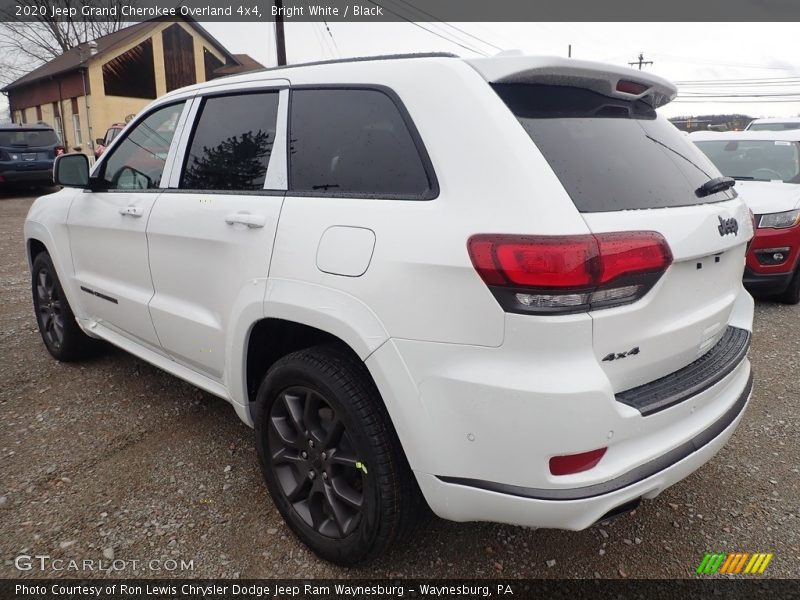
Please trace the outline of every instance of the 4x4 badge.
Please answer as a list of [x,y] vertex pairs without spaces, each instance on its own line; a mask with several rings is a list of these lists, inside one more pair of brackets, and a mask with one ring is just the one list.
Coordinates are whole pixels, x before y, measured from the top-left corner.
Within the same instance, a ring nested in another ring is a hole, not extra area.
[[637,346],[626,352],[616,353],[610,353],[603,358],[602,361],[612,361],[625,358],[629,356],[634,356],[640,353],[639,347]]
[[738,221],[732,217],[724,220],[721,216],[718,217],[720,224],[717,229],[722,237],[732,232],[734,235],[738,235]]

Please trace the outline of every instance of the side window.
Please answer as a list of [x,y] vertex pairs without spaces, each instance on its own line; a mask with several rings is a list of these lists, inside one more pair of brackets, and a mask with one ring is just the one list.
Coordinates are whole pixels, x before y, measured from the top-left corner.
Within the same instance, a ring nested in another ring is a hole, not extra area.
[[290,186],[292,191],[324,195],[350,195],[370,197],[380,196],[418,199],[431,196],[432,186],[416,145],[398,108],[389,96],[378,90],[360,89],[300,89],[292,91],[291,108]]
[[109,190],[131,190],[159,188],[166,159],[184,103],[178,103],[157,110],[135,126],[114,150],[105,163],[102,176]]
[[237,190],[242,191],[263,189],[276,131],[278,100],[278,91],[208,98],[204,101],[189,147],[179,188],[194,190]]

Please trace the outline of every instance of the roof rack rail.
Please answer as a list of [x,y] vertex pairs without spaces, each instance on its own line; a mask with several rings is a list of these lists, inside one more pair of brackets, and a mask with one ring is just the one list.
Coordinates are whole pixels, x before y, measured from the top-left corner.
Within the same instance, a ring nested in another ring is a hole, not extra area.
[[[257,72],[270,71],[330,64],[391,60],[395,60],[417,58],[460,58],[458,55],[447,52],[430,52],[426,53],[410,53],[356,57],[332,59],[291,64],[266,68]],[[241,74],[233,74],[232,77]]]

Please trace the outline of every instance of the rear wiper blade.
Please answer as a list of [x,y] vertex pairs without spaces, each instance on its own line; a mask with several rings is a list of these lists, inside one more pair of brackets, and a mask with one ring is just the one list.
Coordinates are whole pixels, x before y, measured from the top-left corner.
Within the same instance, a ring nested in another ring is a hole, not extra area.
[[701,185],[695,192],[698,198],[705,197],[731,188],[735,185],[736,181],[733,177],[719,177],[710,180]]

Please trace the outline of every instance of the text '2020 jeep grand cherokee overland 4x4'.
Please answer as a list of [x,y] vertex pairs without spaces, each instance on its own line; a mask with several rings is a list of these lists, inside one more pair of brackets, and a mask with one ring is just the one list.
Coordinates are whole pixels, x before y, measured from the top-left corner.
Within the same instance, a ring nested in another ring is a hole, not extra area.
[[176,91],[152,103],[117,137],[89,175],[84,156],[59,158],[54,175],[66,189],[35,201],[25,226],[39,326],[48,349],[59,360],[75,359],[92,338],[104,339],[230,402],[255,432],[262,469],[276,506],[299,537],[324,558],[348,565],[376,556],[408,531],[424,499],[438,516],[459,521],[485,520],[579,530],[682,479],[716,454],[737,426],[753,386],[747,358],[754,303],[741,284],[746,245],[753,232],[748,210],[710,162],[653,109],[675,97],[675,87],[660,78],[627,69],[559,58],[503,57],[467,60],[442,55],[346,61],[292,67],[224,79]]

